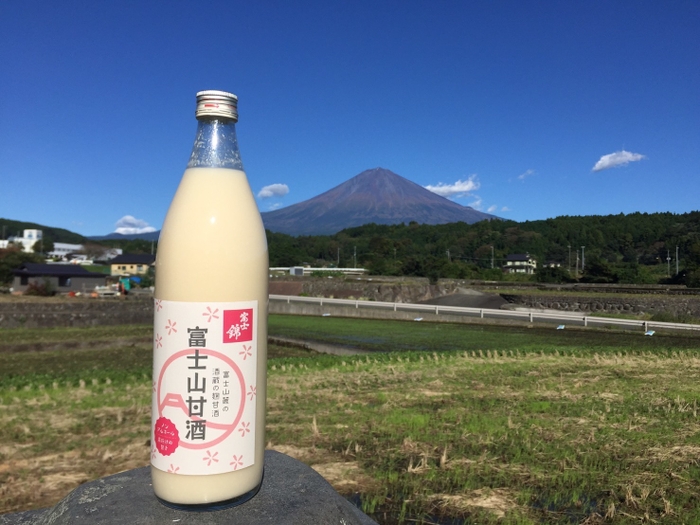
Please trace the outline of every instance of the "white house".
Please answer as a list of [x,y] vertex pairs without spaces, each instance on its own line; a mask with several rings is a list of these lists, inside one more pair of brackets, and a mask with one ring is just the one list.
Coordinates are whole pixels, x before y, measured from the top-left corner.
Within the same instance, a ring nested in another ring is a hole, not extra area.
[[509,254],[506,259],[506,263],[503,267],[503,273],[516,273],[533,274],[537,267],[537,261],[527,253],[523,254]]

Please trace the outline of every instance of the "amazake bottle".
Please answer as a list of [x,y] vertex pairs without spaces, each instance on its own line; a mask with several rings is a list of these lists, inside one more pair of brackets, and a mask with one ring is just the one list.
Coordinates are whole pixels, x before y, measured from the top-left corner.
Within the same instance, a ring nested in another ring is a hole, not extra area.
[[155,493],[166,504],[208,509],[238,504],[254,496],[262,482],[265,426],[268,282],[268,251],[263,224],[241,162],[236,135],[237,96],[221,91],[197,92],[196,115],[198,126],[191,157],[165,219],[159,241],[156,262],[152,423],[152,480]]

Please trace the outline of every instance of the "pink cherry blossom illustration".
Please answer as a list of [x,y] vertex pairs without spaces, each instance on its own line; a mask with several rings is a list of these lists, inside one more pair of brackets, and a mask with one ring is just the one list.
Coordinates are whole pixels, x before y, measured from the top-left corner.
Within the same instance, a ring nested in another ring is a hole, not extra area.
[[205,312],[201,314],[204,315],[202,316],[208,317],[207,322],[211,322],[213,318],[214,319],[219,319],[219,318],[218,314],[219,310],[218,308],[212,311],[211,307],[207,307]]
[[163,308],[162,301],[161,299],[155,299],[155,303],[156,311],[159,311]]
[[155,339],[156,345],[157,348],[161,348],[163,346],[162,342],[162,338],[163,339],[161,335],[157,334]]
[[235,455],[233,455],[233,461],[230,462],[230,465],[233,466],[234,470],[236,470],[243,465],[243,455],[239,456]]
[[169,319],[167,324],[165,328],[168,332],[168,335],[171,335],[174,331],[175,333],[177,332],[176,325],[177,323]]
[[243,356],[243,360],[245,361],[247,357],[253,356],[252,355],[252,346],[249,346],[243,345],[243,350],[238,354]]
[[247,396],[248,396],[250,401],[252,401],[255,396],[257,395],[256,386],[251,385],[249,391],[247,392]]
[[177,472],[180,468],[181,467],[176,467],[172,464],[171,464],[169,469],[168,470],[169,473],[177,473]]
[[212,455],[211,451],[207,450],[207,456],[203,457],[203,461],[207,462],[207,466],[211,466],[212,462],[219,462],[219,459],[217,459],[218,452],[213,453]]
[[246,434],[250,432],[250,423],[242,422],[241,421],[241,425],[238,430],[241,434],[243,438]]

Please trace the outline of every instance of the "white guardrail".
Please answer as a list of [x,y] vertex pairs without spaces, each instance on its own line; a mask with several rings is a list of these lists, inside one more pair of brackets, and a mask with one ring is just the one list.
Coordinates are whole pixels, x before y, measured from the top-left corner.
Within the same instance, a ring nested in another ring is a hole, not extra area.
[[270,295],[269,300],[274,301],[280,301],[288,303],[308,303],[320,305],[347,306],[364,309],[369,308],[432,313],[437,315],[444,314],[471,316],[482,318],[505,318],[525,320],[532,322],[570,323],[582,326],[618,326],[632,328],[637,327],[642,329],[646,332],[653,329],[680,330],[700,330],[700,325],[694,324],[662,322],[591,316],[579,313],[563,312],[548,312],[505,310],[404,303],[335,299],[311,297],[276,295]]

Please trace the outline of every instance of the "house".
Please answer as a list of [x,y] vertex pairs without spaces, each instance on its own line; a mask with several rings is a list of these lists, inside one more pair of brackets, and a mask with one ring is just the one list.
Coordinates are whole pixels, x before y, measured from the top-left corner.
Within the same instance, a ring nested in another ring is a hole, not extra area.
[[31,253],[33,252],[33,248],[36,243],[41,241],[43,237],[43,231],[35,229],[24,229],[22,237],[16,236],[9,237],[9,239],[0,241],[0,248],[7,248],[10,243],[15,245],[21,247],[24,252]]
[[506,259],[506,263],[502,268],[504,273],[513,273],[534,274],[537,266],[537,261],[527,253],[523,254],[509,254]]
[[115,257],[109,261],[112,276],[125,276],[146,274],[151,266],[153,266],[155,262],[155,256],[148,254],[123,254]]
[[107,276],[101,273],[91,272],[80,266],[64,264],[23,263],[19,268],[14,270],[13,291],[23,293],[30,284],[45,285],[51,290],[58,293],[77,292],[87,292],[92,290],[97,286],[105,286]]

